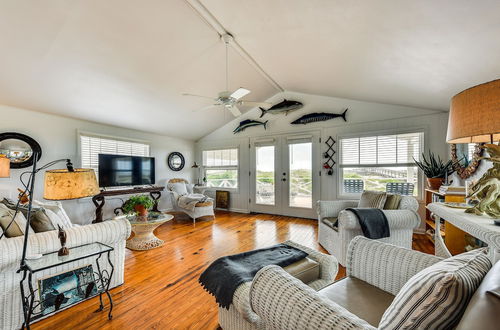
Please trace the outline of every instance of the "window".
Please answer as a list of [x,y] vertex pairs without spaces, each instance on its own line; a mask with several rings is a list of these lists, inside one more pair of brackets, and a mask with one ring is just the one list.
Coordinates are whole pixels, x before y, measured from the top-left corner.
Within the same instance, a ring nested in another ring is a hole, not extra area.
[[81,164],[83,168],[91,168],[95,170],[97,177],[98,175],[98,154],[111,154],[120,155],[139,156],[148,157],[150,154],[150,148],[149,144],[138,142],[117,139],[110,137],[82,133],[80,136]]
[[238,151],[237,147],[232,149],[209,150],[203,151],[203,164],[207,186],[211,187],[226,188],[238,188]]
[[397,185],[399,189],[413,189],[412,195],[419,196],[418,182],[420,173],[414,163],[413,158],[418,159],[422,149],[423,139],[423,132],[405,134],[344,138],[340,139],[340,169],[339,173],[341,185],[340,190],[342,194],[358,194],[365,190],[386,191],[388,185],[393,188],[398,182],[403,185]]

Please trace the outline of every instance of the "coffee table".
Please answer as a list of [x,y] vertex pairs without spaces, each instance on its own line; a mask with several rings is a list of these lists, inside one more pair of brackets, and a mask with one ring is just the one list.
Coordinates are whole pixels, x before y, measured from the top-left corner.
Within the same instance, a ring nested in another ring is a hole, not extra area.
[[153,249],[163,245],[164,241],[158,238],[154,234],[154,230],[165,222],[172,220],[174,216],[166,213],[150,212],[147,216],[125,215],[116,217],[115,219],[126,219],[130,222],[134,236],[126,241],[126,247],[132,250],[140,250],[140,251]]

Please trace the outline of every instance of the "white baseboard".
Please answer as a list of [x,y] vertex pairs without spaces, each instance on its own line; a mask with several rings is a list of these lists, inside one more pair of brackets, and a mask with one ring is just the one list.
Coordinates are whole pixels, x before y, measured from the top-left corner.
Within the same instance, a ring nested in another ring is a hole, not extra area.
[[228,209],[223,209],[217,208],[214,210],[230,211],[230,212],[241,213],[246,213],[246,214],[250,213],[249,210],[245,209],[232,208]]

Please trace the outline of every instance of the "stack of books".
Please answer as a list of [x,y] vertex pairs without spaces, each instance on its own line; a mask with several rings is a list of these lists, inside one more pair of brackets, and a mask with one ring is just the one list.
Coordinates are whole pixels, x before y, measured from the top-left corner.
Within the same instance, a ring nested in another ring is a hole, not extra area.
[[466,193],[466,191],[465,186],[441,186],[439,190],[440,195],[441,194],[452,195],[465,195]]

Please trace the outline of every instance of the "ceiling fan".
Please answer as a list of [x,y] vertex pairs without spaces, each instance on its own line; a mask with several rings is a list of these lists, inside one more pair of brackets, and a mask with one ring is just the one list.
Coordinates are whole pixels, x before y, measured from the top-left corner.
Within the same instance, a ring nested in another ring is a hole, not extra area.
[[215,103],[201,109],[199,110],[205,110],[213,108],[222,106],[227,109],[236,117],[241,116],[241,112],[237,105],[245,106],[258,107],[262,107],[266,108],[272,106],[272,104],[267,102],[245,101],[240,99],[247,95],[252,91],[241,87],[233,92],[228,91],[228,49],[229,43],[233,38],[230,34],[226,34],[221,37],[225,43],[226,59],[225,67],[226,73],[226,90],[219,93],[217,97],[212,97],[186,93],[181,94],[185,96],[190,96],[206,98],[211,99],[215,101]]

